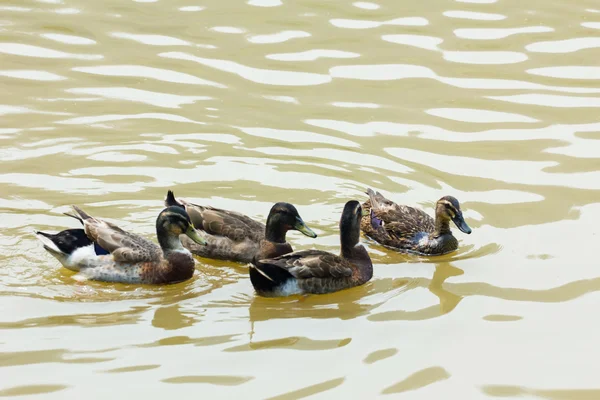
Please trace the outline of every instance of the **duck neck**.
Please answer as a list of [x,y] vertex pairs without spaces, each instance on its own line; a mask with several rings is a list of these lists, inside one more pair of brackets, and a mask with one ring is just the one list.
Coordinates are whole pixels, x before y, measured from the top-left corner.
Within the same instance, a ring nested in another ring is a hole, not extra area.
[[271,215],[269,215],[266,225],[265,233],[265,237],[267,241],[275,243],[286,243],[286,234],[289,229],[289,227],[284,224],[280,222],[278,218]]
[[450,234],[451,234],[450,226],[450,222],[448,219],[438,216],[436,216],[435,225],[434,237],[439,237],[443,235]]
[[373,267],[372,262],[368,253],[366,249],[361,244],[357,244],[353,246],[346,246],[342,245],[341,252],[341,257],[351,262],[359,267],[359,275],[360,273],[359,281],[362,283],[369,281],[373,275]]
[[180,252],[185,250],[178,235],[175,234],[167,228],[162,225],[157,224],[157,236],[159,244],[162,250],[165,255],[172,252]]

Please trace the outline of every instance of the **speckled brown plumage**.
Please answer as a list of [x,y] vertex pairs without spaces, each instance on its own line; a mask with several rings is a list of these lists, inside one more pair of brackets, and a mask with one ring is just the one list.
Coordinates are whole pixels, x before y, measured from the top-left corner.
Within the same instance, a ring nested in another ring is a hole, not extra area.
[[466,233],[470,233],[470,229],[465,223],[457,200],[450,196],[443,197],[436,204],[436,220],[422,210],[404,205],[399,205],[387,199],[378,192],[368,189],[367,193],[370,198],[362,206],[369,212],[361,219],[361,229],[364,234],[383,245],[401,251],[427,255],[438,255],[447,253],[457,249],[459,243],[452,234],[449,225],[453,215],[459,224],[464,228]]

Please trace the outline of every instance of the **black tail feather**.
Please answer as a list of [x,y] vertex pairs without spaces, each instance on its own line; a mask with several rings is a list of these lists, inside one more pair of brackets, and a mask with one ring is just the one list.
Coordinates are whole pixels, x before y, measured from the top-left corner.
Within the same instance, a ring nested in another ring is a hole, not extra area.
[[250,280],[253,286],[258,293],[271,293],[275,291],[293,277],[287,270],[274,265],[254,260],[249,269]]
[[52,239],[54,235],[41,231],[34,230],[34,233],[37,235],[41,235],[48,238],[52,240]]
[[174,195],[173,191],[169,190],[165,199],[165,203],[164,201],[166,207],[175,206],[177,206],[185,209],[185,207],[181,203],[177,201]]
[[60,251],[66,254],[71,254],[80,247],[84,247],[92,244],[93,243],[86,235],[83,229],[68,229],[55,234],[51,234],[39,231],[35,233],[50,239]]

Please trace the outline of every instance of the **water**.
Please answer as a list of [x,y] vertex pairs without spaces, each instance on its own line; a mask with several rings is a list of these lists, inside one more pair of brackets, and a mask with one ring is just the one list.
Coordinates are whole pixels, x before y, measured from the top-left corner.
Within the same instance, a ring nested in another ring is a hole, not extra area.
[[[459,2],[383,2],[252,0],[247,2],[15,0],[0,3],[0,329],[0,395],[50,399],[120,396],[184,396],[195,393],[208,398],[316,398],[480,399],[504,397],[527,399],[599,399],[597,376],[600,282],[596,252],[600,211],[600,66],[600,5],[593,1],[463,0]],[[339,249],[337,222],[344,203],[351,199],[364,200],[366,187],[373,187],[399,203],[419,206],[431,213],[435,200],[448,194],[459,198],[473,234],[467,236],[455,229],[461,247],[455,254],[429,259],[396,254],[363,239],[375,263],[374,280],[359,288],[324,296],[265,300],[254,295],[244,266],[200,260],[193,280],[166,287],[141,287],[78,281],[45,252],[32,234],[32,229],[60,230],[77,224],[61,214],[72,203],[135,232],[154,237],[154,223],[167,190],[199,203],[234,209],[263,221],[272,203],[283,200],[296,204],[303,219],[320,235],[314,240],[294,232],[287,236],[296,248]]]

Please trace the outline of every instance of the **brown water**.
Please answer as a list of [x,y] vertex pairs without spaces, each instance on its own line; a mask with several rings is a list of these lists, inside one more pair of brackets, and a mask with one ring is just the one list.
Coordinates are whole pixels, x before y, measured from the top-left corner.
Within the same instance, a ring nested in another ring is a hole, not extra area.
[[[247,1],[3,0],[0,11],[0,395],[52,399],[150,396],[273,399],[321,398],[480,399],[504,397],[526,399],[598,399],[600,272],[597,259],[600,189],[600,4],[596,1],[464,0],[453,2],[251,0]],[[264,221],[272,202],[286,200],[296,205],[305,221],[320,234],[316,241],[293,232],[288,237],[296,248],[338,249],[338,217],[345,201],[364,198],[366,187],[376,188],[400,203],[416,205],[430,212],[436,199],[449,193],[459,199],[474,233],[468,236],[455,230],[461,249],[452,255],[430,259],[400,255],[365,241],[375,263],[374,278],[367,285],[331,295],[282,299],[262,299],[255,296],[244,266],[200,260],[193,280],[167,287],[141,287],[78,281],[45,252],[32,234],[32,229],[57,230],[78,225],[60,214],[72,203],[131,230],[154,238],[154,222],[167,189],[196,202],[237,210]]]

